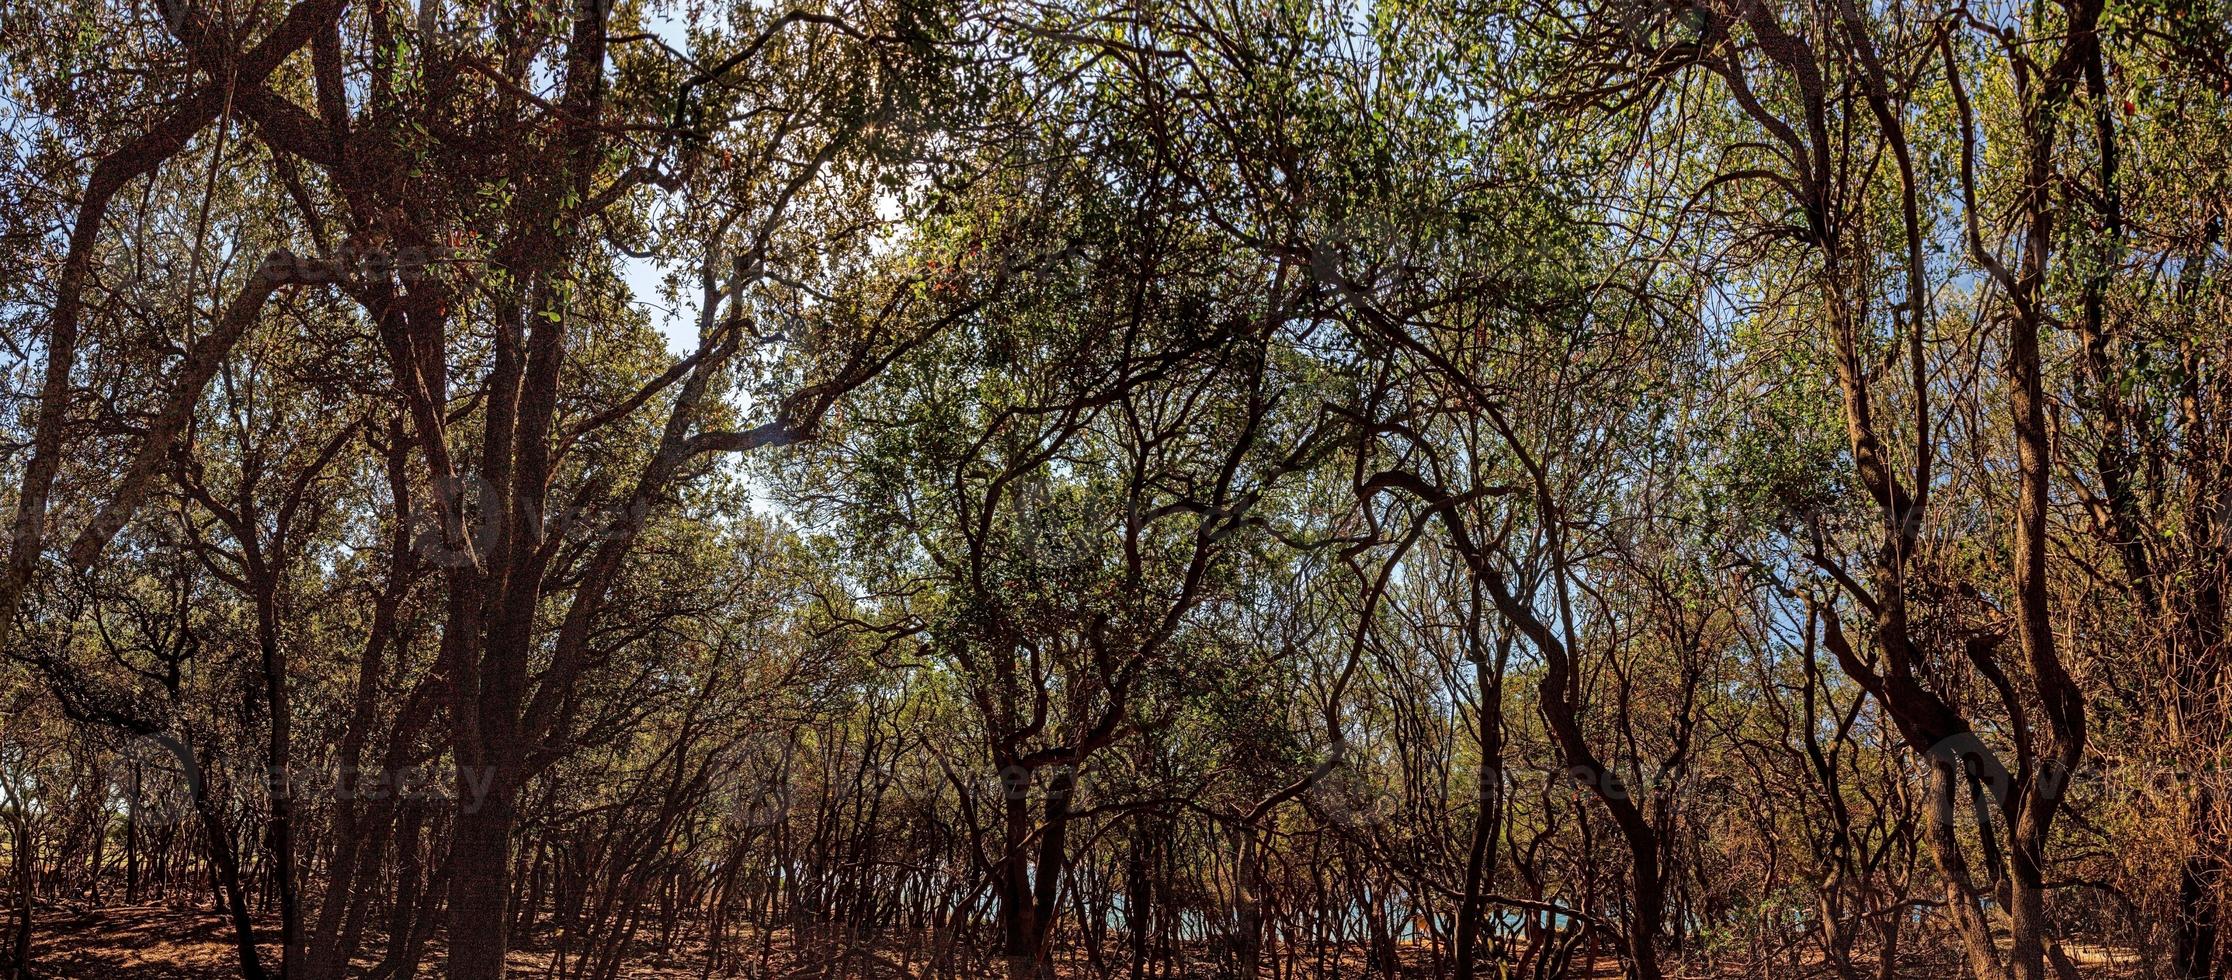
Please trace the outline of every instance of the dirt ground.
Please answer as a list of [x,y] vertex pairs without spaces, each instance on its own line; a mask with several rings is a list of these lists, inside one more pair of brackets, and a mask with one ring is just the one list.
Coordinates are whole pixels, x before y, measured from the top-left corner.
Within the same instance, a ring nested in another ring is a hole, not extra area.
[[[55,980],[224,980],[240,976],[229,920],[202,909],[181,909],[163,904],[42,913],[35,921],[34,962],[38,976]],[[920,977],[935,945],[921,938],[909,943],[880,943],[871,954],[831,933],[798,937],[780,934],[738,937],[736,971],[714,974],[756,980],[876,980]],[[2078,947],[2067,950],[2084,977],[2127,978],[2138,974],[2142,957],[2134,952]],[[675,963],[661,964],[644,957],[620,969],[620,980],[696,980],[705,976],[700,959],[689,949]],[[513,975],[532,980],[550,975],[550,953],[531,948],[512,953]],[[953,963],[940,977],[996,977],[992,964],[980,958]],[[1085,980],[1098,974],[1075,960],[1059,969],[1063,980]],[[431,947],[421,977],[440,976],[441,950],[438,942]],[[1617,977],[1617,965],[1607,962],[1568,977]],[[1360,980],[1367,975],[1360,957],[1339,970],[1342,980]],[[276,942],[261,946],[266,967],[277,964],[280,951]],[[262,935],[277,936],[277,920],[258,917]],[[1214,976],[1206,962],[1185,976]],[[1406,975],[1422,977],[1429,975],[1421,963]],[[1940,977],[1943,967],[1912,975]]]
[[[204,909],[183,910],[163,904],[43,913],[35,921],[34,962],[39,976],[56,980],[224,980],[241,976],[229,921]],[[920,977],[936,946],[924,936],[911,943],[882,943],[870,954],[832,933],[799,937],[781,933],[735,938],[739,960],[733,973],[714,974],[756,980],[878,980]],[[620,969],[620,980],[697,980],[704,976],[702,962],[691,949],[672,965],[638,961]],[[515,951],[510,957],[515,977],[549,977],[550,953],[532,948]],[[997,977],[997,970],[981,958],[957,960],[940,977]],[[1079,961],[1057,967],[1062,980],[1085,980],[1098,974]],[[421,977],[440,977],[441,950],[438,940],[429,950]],[[1344,980],[1361,980],[1367,973],[1359,956],[1339,971]],[[280,952],[277,942],[260,945],[266,967],[277,964]],[[276,918],[257,917],[262,935],[277,936]],[[1183,975],[1210,977],[1214,971],[1206,964]],[[1610,964],[1592,976],[1617,976]]]
[[[35,921],[34,962],[39,976],[63,980],[224,980],[241,976],[230,920],[203,910],[184,910],[162,905],[112,907],[41,915]],[[622,980],[676,980],[700,977],[700,970],[682,966],[665,967],[638,966],[621,969]],[[548,955],[519,950],[510,957],[515,975],[531,978],[547,975]],[[438,944],[429,949],[428,962],[421,968],[422,977],[439,977],[441,951]],[[278,962],[281,950],[276,942],[258,944],[267,970]],[[257,917],[260,936],[277,936],[277,918]]]
[[[43,976],[108,980],[200,980],[240,975],[228,920],[203,912],[183,912],[161,906],[136,906],[41,914],[34,922],[33,949],[35,969]],[[277,944],[262,947],[267,958],[279,955]]]
[[[140,905],[41,913],[34,921],[33,959],[37,976],[54,980],[224,980],[241,976],[230,920],[203,909],[181,909],[166,905]],[[920,972],[928,947],[876,950],[871,954],[840,955],[828,937],[808,937],[803,941],[782,935],[736,937],[741,959],[735,971],[713,974],[757,980],[841,980],[845,978],[914,977]],[[696,980],[706,975],[694,950],[686,950],[676,963],[634,962],[620,968],[619,980]],[[531,948],[511,953],[513,974],[524,979],[550,976],[550,952]],[[429,978],[441,976],[442,949],[438,938],[429,948],[419,975]],[[267,970],[278,964],[281,950],[276,941],[258,944]],[[277,918],[258,916],[259,935],[277,937]],[[359,961],[360,970],[372,963]]]

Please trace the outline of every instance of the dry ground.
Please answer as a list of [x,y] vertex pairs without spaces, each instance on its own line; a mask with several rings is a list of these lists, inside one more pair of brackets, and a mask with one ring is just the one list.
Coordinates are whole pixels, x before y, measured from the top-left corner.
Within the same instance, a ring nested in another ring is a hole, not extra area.
[[[42,913],[35,922],[34,957],[39,976],[56,980],[226,980],[240,975],[229,920],[203,909],[182,910],[165,904]],[[884,943],[868,955],[838,952],[846,946],[833,935],[797,937],[782,933],[734,939],[741,961],[734,976],[756,980],[879,980],[920,977],[934,947],[927,939],[908,944]],[[697,980],[704,975],[694,949],[677,964],[636,963],[622,969],[620,980]],[[511,954],[515,975],[532,980],[548,976],[549,953],[529,948]],[[961,960],[947,976],[994,978],[997,973],[983,960]],[[438,941],[430,950],[421,977],[440,977],[441,950]],[[1080,963],[1061,969],[1062,980],[1088,980],[1095,974]],[[1360,956],[1345,964],[1340,976],[1353,980],[1367,976]],[[276,942],[261,945],[266,964],[276,963],[280,951]],[[258,917],[264,935],[277,935],[276,918]],[[1187,976],[1214,976],[1206,965]],[[1592,976],[1617,976],[1608,966]]]
[[[34,946],[37,975],[55,980],[224,980],[239,976],[229,921],[203,909],[183,910],[164,904],[43,913],[37,919]],[[882,943],[869,955],[837,953],[845,946],[833,935],[797,937],[782,934],[737,938],[741,959],[736,976],[762,980],[877,980],[920,977],[931,943]],[[2143,963],[2135,952],[2082,947],[2069,950],[2086,977],[2117,978],[2137,976]],[[674,965],[640,961],[622,969],[621,980],[697,980],[704,975],[694,949]],[[528,948],[512,954],[515,975],[531,980],[549,975],[549,953]],[[978,960],[957,964],[959,977],[996,976],[989,963]],[[438,942],[429,952],[422,977],[439,977],[441,952]],[[1343,980],[1361,980],[1366,976],[1360,957],[1340,970]],[[1089,980],[1094,974],[1080,963],[1063,970],[1063,980]],[[1569,976],[1616,977],[1616,965],[1602,962],[1594,971]],[[1901,972],[1919,979],[1940,980],[1944,967]],[[276,963],[280,951],[275,943],[262,947],[267,963]],[[277,920],[258,919],[266,935],[277,935]],[[1213,977],[1207,964],[1188,976]],[[1410,976],[1427,976],[1422,966]],[[1705,973],[1684,980],[1703,980]]]

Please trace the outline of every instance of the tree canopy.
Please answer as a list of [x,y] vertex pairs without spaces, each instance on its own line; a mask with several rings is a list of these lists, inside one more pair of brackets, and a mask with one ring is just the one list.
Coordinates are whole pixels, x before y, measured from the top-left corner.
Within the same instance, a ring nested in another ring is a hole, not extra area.
[[2232,651],[2225,634],[2232,537],[2232,7],[2222,2],[1885,3],[1590,0],[773,0],[65,0],[0,9],[0,511],[0,769],[11,976],[137,976],[72,937],[107,922],[203,922],[241,978],[1060,977],[2225,977],[2232,859]]

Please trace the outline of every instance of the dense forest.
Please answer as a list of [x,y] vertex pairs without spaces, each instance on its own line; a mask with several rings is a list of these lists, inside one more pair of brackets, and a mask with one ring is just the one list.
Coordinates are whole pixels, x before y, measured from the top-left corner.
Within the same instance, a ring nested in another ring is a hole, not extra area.
[[756,978],[2224,978],[2232,968],[2232,248],[2232,2],[2159,0],[9,0],[0,13],[0,803],[0,976],[281,980]]

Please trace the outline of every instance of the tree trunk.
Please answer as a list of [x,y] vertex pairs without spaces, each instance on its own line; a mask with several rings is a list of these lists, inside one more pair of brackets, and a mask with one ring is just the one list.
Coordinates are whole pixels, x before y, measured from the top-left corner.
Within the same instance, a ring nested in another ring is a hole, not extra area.
[[33,928],[34,879],[32,862],[33,844],[28,817],[20,800],[11,800],[10,827],[13,840],[11,854],[16,903],[16,915],[8,964],[10,977],[14,980],[28,980],[33,974],[31,963],[31,940]]
[[1029,980],[1028,964],[1034,953],[1034,913],[1026,852],[1030,832],[1027,787],[1007,787],[1003,848],[997,867],[999,879],[999,913],[1002,941],[1001,949],[1009,977],[1019,980]]
[[282,959],[280,973],[281,977],[300,977],[304,962],[293,836],[294,820],[291,772],[291,708],[287,674],[278,634],[277,582],[260,582],[255,598],[262,678],[269,717],[267,787],[271,811],[267,837],[281,916]]
[[[1503,673],[1511,643],[1507,634],[1498,641],[1494,669],[1475,651],[1473,662],[1479,694],[1477,742],[1480,756],[1477,793],[1477,816],[1469,849],[1455,934],[1456,980],[1474,980],[1481,922],[1486,913],[1485,895],[1493,886],[1495,874],[1495,842],[1501,827],[1502,747],[1501,700]],[[1477,644],[1478,613],[1481,603],[1477,582],[1474,586],[1472,635]]]
[[1243,980],[1254,980],[1260,969],[1263,923],[1260,858],[1258,840],[1259,828],[1251,823],[1242,823],[1235,829],[1234,858],[1235,890],[1232,953],[1234,975]]
[[505,976],[510,920],[509,911],[511,864],[509,841],[516,818],[514,792],[501,784],[501,779],[490,780],[483,794],[475,787],[473,774],[461,765],[458,784],[459,800],[451,847],[449,893],[450,909],[449,952],[446,976],[451,980],[501,980]]
[[[2219,910],[2216,890],[2211,880],[2215,862],[2211,855],[2196,854],[2183,861],[2180,877],[2177,939],[2173,959],[2173,975],[2180,980],[2218,980],[2217,961]],[[2205,815],[2213,802],[2205,789],[2195,806]],[[2197,840],[2208,840],[2206,836],[2197,833]]]
[[1955,930],[1962,941],[1971,971],[1979,978],[2000,976],[2001,966],[1998,951],[1979,905],[1966,860],[1962,855],[1954,818],[1957,775],[1953,768],[1961,763],[1940,759],[1933,764],[1931,778],[1931,811],[1928,823],[1929,838],[1934,857],[1945,880],[1945,902]]
[[207,788],[204,769],[192,748],[180,740],[159,736],[185,769],[193,805],[204,829],[212,871],[233,925],[238,962],[244,980],[264,980],[266,974],[261,964],[252,920],[246,903],[238,859],[231,836]]

